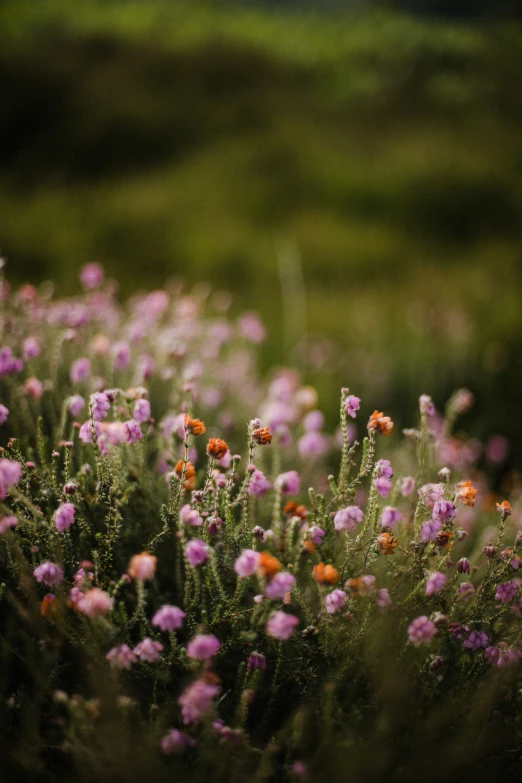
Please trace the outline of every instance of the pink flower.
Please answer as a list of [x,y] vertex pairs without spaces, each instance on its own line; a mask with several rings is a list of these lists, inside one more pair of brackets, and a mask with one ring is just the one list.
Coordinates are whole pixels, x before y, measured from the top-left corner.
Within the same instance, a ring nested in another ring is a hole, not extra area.
[[120,669],[130,669],[132,664],[136,662],[137,658],[135,653],[127,644],[123,644],[120,646],[114,647],[107,653],[106,658],[111,664],[113,666]]
[[[80,440],[85,444],[93,444],[92,433],[92,428],[90,420],[88,420],[81,425],[78,433]],[[101,425],[98,421],[94,421],[94,426],[97,438],[101,436],[102,432]]]
[[463,582],[458,589],[458,594],[463,596],[466,600],[470,600],[474,596],[475,592],[474,586],[469,582]]
[[265,595],[269,598],[273,600],[277,598],[283,600],[288,592],[290,592],[292,587],[295,582],[295,577],[287,572],[276,573],[265,589]]
[[447,576],[440,572],[436,571],[428,574],[427,578],[425,591],[428,596],[439,593],[443,589],[446,584],[447,580]]
[[408,628],[408,634],[409,640],[413,645],[417,647],[424,644],[429,644],[437,632],[437,629],[434,623],[426,616],[421,616],[412,621]]
[[84,398],[80,395],[74,395],[69,398],[68,403],[68,407],[70,412],[73,417],[77,417],[82,410],[85,406],[85,402]]
[[327,595],[326,600],[326,609],[328,614],[332,614],[337,612],[343,609],[347,601],[347,595],[343,590],[337,589]]
[[70,372],[70,379],[72,383],[80,383],[87,380],[91,372],[91,363],[89,359],[84,357],[81,357],[73,362]]
[[145,637],[134,649],[134,653],[143,661],[150,663],[157,663],[160,659],[160,654],[163,649],[163,645],[159,642],[155,641],[148,637]]
[[361,523],[364,518],[364,512],[357,506],[350,506],[339,510],[334,517],[334,526],[337,531],[343,530],[347,532],[355,529],[357,524]]
[[419,406],[421,414],[427,415],[431,416],[435,414],[435,406],[430,396],[425,394],[420,396],[419,401]]
[[23,357],[25,361],[33,358],[37,358],[40,354],[40,347],[38,343],[34,337],[29,337],[24,340],[23,347]]
[[260,497],[266,494],[271,488],[271,483],[260,470],[255,469],[251,474],[248,489],[248,494],[251,496],[255,495]]
[[4,424],[8,417],[10,412],[8,408],[4,405],[0,403],[0,425]]
[[266,659],[264,655],[260,653],[256,652],[252,652],[248,660],[247,665],[247,670],[266,670]]
[[202,679],[200,679],[188,686],[178,699],[178,702],[182,709],[182,716],[184,724],[198,723],[201,719],[209,710],[212,704],[212,699],[218,695],[220,688],[216,685],[208,682]]
[[422,542],[426,543],[430,541],[434,541],[437,537],[442,528],[442,522],[435,520],[425,522],[422,526],[421,531],[421,538]]
[[381,497],[386,498],[391,490],[392,488],[392,483],[389,478],[383,477],[377,477],[374,482],[376,488],[378,492]]
[[394,476],[394,472],[389,461],[390,460],[382,459],[377,462],[375,467],[374,474],[375,478],[383,478],[390,479]]
[[111,351],[114,362],[114,368],[117,370],[123,370],[130,364],[130,351],[129,344],[124,341],[119,341],[114,344]]
[[392,603],[388,590],[385,588],[383,588],[377,591],[376,605],[383,611],[387,610]]
[[396,524],[402,520],[402,516],[398,509],[393,507],[388,506],[384,508],[382,515],[381,522],[382,527],[388,527],[392,528],[396,526]]
[[440,521],[444,524],[450,522],[456,515],[456,509],[454,504],[450,501],[441,499],[436,501],[433,506],[432,519]]
[[209,550],[206,544],[203,540],[195,538],[189,541],[185,548],[185,553],[190,565],[193,567],[197,567],[203,564],[207,561],[209,554]]
[[5,499],[7,495],[9,487],[14,485],[18,485],[22,477],[22,467],[19,462],[6,459],[0,459],[0,499]]
[[400,486],[400,491],[403,496],[406,497],[411,494],[415,486],[415,481],[414,477],[406,477],[402,479]]
[[187,644],[187,655],[191,658],[201,660],[207,660],[213,657],[220,648],[221,644],[218,638],[213,635],[198,634]]
[[113,608],[113,600],[108,593],[96,587],[89,590],[85,593],[80,594],[75,604],[78,611],[92,619],[100,617],[108,613]]
[[299,623],[299,618],[281,611],[273,611],[268,620],[266,628],[268,635],[280,640],[288,640]]
[[297,472],[294,470],[278,475],[275,480],[274,487],[284,495],[294,495],[298,493],[300,489],[300,478]]
[[135,420],[140,424],[146,422],[150,417],[151,413],[151,409],[150,402],[146,399],[143,398],[136,400],[133,411],[133,415]]
[[100,263],[92,262],[83,266],[80,271],[80,280],[85,289],[90,290],[100,287],[104,279],[104,270]]
[[313,525],[307,532],[308,538],[317,546],[321,546],[322,540],[325,535],[325,531],[317,525]]
[[189,504],[185,504],[181,509],[180,514],[180,521],[184,524],[194,526],[200,526],[204,523],[202,519],[195,509],[192,508]]
[[345,409],[347,414],[352,418],[356,418],[356,413],[360,408],[360,398],[353,395],[350,395],[345,402]]
[[75,508],[73,503],[64,503],[59,506],[54,515],[54,519],[56,528],[59,533],[65,532],[63,531],[68,530],[75,521]]
[[240,333],[250,342],[257,344],[262,343],[266,337],[266,330],[257,313],[253,312],[246,312],[239,318],[238,325]]
[[308,412],[303,419],[303,426],[306,432],[315,432],[321,430],[324,425],[324,417],[321,411],[317,410],[313,410]]
[[440,483],[436,484],[431,483],[423,486],[418,490],[419,498],[422,503],[429,508],[432,508],[437,501],[442,499],[444,494],[444,485]]
[[42,583],[48,587],[52,587],[54,585],[59,585],[63,583],[64,576],[63,571],[59,565],[46,561],[35,568],[32,575],[36,578],[37,582]]
[[9,529],[13,528],[17,525],[19,521],[16,516],[10,515],[11,516],[6,516],[0,519],[0,534],[6,533]]
[[322,433],[315,431],[311,431],[304,434],[299,440],[297,445],[299,454],[303,459],[314,459],[322,457],[328,452],[328,443],[327,439]]
[[251,549],[245,549],[235,562],[234,569],[240,578],[245,578],[254,574],[257,570],[260,560],[260,553]]
[[133,556],[129,562],[128,571],[129,576],[140,581],[150,581],[154,578],[157,561],[157,557],[146,552],[141,553]]
[[510,582],[504,583],[499,584],[495,596],[495,600],[500,601],[503,603],[508,603],[512,601],[515,597],[519,589],[520,585],[517,580],[511,580]]
[[182,627],[185,616],[185,612],[176,606],[164,605],[155,613],[152,619],[152,624],[158,627],[163,631],[173,631]]
[[40,399],[43,394],[43,385],[39,379],[33,376],[28,378],[27,378],[24,384],[24,393],[36,400]]
[[134,443],[143,438],[143,436],[140,425],[138,422],[133,419],[129,420],[124,423],[125,437],[126,442],[130,443]]
[[197,744],[195,740],[187,734],[176,729],[170,729],[162,739],[160,744],[163,753],[168,754],[182,751],[185,747],[189,746],[193,747]]

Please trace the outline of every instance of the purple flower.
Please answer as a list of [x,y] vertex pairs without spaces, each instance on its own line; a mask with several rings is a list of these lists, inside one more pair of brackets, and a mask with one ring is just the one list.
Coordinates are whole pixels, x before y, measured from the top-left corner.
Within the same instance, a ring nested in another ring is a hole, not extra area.
[[4,377],[4,375],[17,373],[22,371],[24,364],[22,360],[13,356],[11,348],[6,346],[0,350],[0,379]]
[[383,478],[390,479],[394,476],[394,472],[389,461],[390,460],[382,459],[377,462],[375,467],[374,474],[375,478]]
[[37,341],[34,337],[29,337],[24,340],[23,347],[23,357],[25,361],[33,358],[37,358],[40,354],[40,347]]
[[249,341],[255,344],[262,343],[266,337],[266,330],[259,316],[256,312],[246,312],[238,319],[238,325],[240,333]]
[[190,565],[194,568],[203,564],[207,561],[209,554],[208,548],[205,542],[200,539],[196,538],[189,541],[185,548],[185,553]]
[[234,565],[234,569],[238,576],[242,578],[248,577],[254,574],[259,566],[260,558],[260,553],[252,549],[245,549],[237,559]]
[[300,489],[300,478],[298,474],[295,470],[293,470],[277,476],[274,483],[276,490],[280,491],[282,495],[294,495],[298,493]]
[[157,626],[163,631],[167,631],[171,632],[182,627],[185,616],[185,612],[176,606],[164,605],[155,613],[151,621],[153,625]]
[[442,528],[442,523],[436,520],[426,521],[422,526],[421,531],[421,538],[422,542],[426,543],[435,540]]
[[248,488],[248,494],[251,496],[255,495],[259,497],[265,495],[271,488],[271,483],[261,471],[255,468],[250,477]]
[[280,572],[275,575],[265,588],[265,595],[272,600],[278,598],[283,600],[288,592],[290,592],[292,587],[295,582],[295,577],[287,572]]
[[120,669],[130,669],[132,664],[136,662],[137,658],[135,653],[126,643],[113,648],[107,653],[106,658],[111,664],[113,666]]
[[151,413],[151,409],[150,402],[146,399],[143,398],[136,400],[133,411],[134,420],[141,424],[149,420]]
[[6,421],[8,417],[10,412],[8,408],[4,405],[0,403],[0,425],[4,424]]
[[503,603],[508,603],[512,601],[515,597],[518,591],[520,586],[519,582],[515,580],[511,580],[510,582],[504,583],[499,584],[495,596],[495,600],[500,601]]
[[432,519],[440,521],[444,524],[450,522],[456,515],[456,509],[454,505],[451,501],[443,500],[439,500],[434,503],[432,514]]
[[198,634],[187,644],[187,655],[191,658],[201,660],[207,660],[213,657],[219,649],[221,645],[220,641],[215,635],[208,635]]
[[388,590],[385,588],[380,588],[377,593],[376,603],[379,608],[384,611],[390,607],[392,603]]
[[321,433],[316,431],[312,431],[304,434],[299,440],[297,445],[300,456],[304,459],[309,458],[311,459],[323,457],[328,451],[328,442],[326,437]]
[[275,611],[271,613],[266,626],[268,635],[280,640],[288,640],[299,623],[299,618],[281,611]]
[[353,395],[350,395],[345,402],[345,409],[347,414],[352,418],[356,418],[356,413],[360,408],[360,398]]
[[464,596],[468,600],[474,596],[475,592],[474,586],[469,582],[463,582],[458,589],[458,594]]
[[74,395],[69,398],[68,403],[68,407],[70,412],[73,417],[77,417],[82,410],[85,406],[85,402],[84,398],[80,395]]
[[143,661],[150,663],[157,663],[160,659],[160,654],[163,649],[163,645],[159,642],[155,641],[148,637],[145,637],[134,649],[134,653]]
[[196,681],[187,687],[178,699],[178,702],[182,708],[182,716],[184,724],[198,723],[201,719],[209,710],[212,704],[212,699],[219,694],[219,686],[207,682],[202,679]]
[[486,648],[488,645],[488,637],[485,632],[481,631],[472,631],[469,636],[468,639],[463,642],[463,647],[471,650],[476,651],[481,648]]
[[428,574],[426,582],[426,586],[425,591],[428,596],[439,593],[443,589],[446,584],[447,580],[447,576],[440,572],[436,571]]
[[443,498],[444,492],[444,484],[435,484],[431,483],[423,486],[418,490],[420,501],[429,508],[433,508],[434,504],[439,500]]
[[398,509],[393,507],[388,506],[384,508],[382,515],[381,522],[382,527],[395,527],[397,523],[402,520],[402,516]]
[[409,476],[404,478],[401,480],[400,489],[401,494],[405,497],[411,494],[415,486],[415,481],[414,477]]
[[413,645],[417,647],[424,644],[429,644],[437,632],[437,629],[434,623],[426,616],[420,616],[411,623],[408,628],[408,634],[409,640]]
[[343,590],[337,589],[326,596],[326,609],[328,614],[332,614],[342,610],[346,604],[347,600],[347,595]]
[[170,729],[162,739],[160,745],[163,753],[168,754],[182,751],[185,747],[189,746],[193,747],[196,745],[196,741],[187,734],[176,729]]
[[497,644],[499,645],[487,647],[485,651],[485,656],[489,664],[497,666],[499,668],[503,668],[512,666],[516,664],[522,655],[522,653],[519,649],[506,647],[504,643]]
[[347,532],[355,529],[357,524],[362,522],[364,515],[363,511],[357,506],[349,506],[341,509],[334,515],[334,526],[337,531],[343,530]]
[[48,587],[52,587],[54,585],[59,585],[63,583],[64,576],[63,571],[60,566],[48,561],[43,563],[42,563],[33,570],[33,575],[39,583],[42,583]]
[[17,525],[19,521],[17,517],[12,515],[4,517],[0,519],[0,534],[5,534],[8,530],[13,528]]
[[321,411],[317,410],[313,410],[308,412],[303,419],[303,425],[306,432],[315,432],[321,430],[324,424],[324,417]]
[[189,504],[185,504],[181,509],[180,514],[180,521],[184,524],[197,527],[201,526],[203,524],[203,520],[196,510],[192,508]]
[[248,670],[262,670],[266,669],[266,659],[264,655],[260,653],[256,652],[252,652],[248,660],[247,667]]
[[91,370],[91,363],[88,358],[82,357],[73,362],[70,372],[70,379],[72,383],[80,383],[84,381],[89,377]]
[[125,438],[126,442],[130,443],[134,443],[143,438],[140,424],[133,419],[124,422]]
[[22,477],[22,467],[19,462],[6,459],[0,459],[0,499],[5,499],[7,495],[9,487],[18,484]]
[[457,563],[457,572],[460,573],[464,573],[469,574],[471,570],[470,564],[467,558],[461,558]]
[[307,532],[308,538],[317,546],[321,546],[322,540],[325,535],[325,531],[317,525],[313,525]]
[[103,283],[104,277],[104,270],[100,263],[92,262],[83,266],[80,271],[80,281],[85,289],[90,290],[97,288]]
[[92,412],[92,416],[95,421],[100,421],[105,418],[106,418],[110,409],[110,402],[106,393],[102,392],[96,392],[90,396],[90,403]]
[[381,477],[377,477],[374,482],[376,488],[378,492],[381,497],[386,498],[391,490],[392,488],[392,483],[389,478]]
[[75,506],[71,503],[63,503],[57,509],[54,516],[55,525],[58,532],[61,533],[65,530],[68,530],[75,521]]

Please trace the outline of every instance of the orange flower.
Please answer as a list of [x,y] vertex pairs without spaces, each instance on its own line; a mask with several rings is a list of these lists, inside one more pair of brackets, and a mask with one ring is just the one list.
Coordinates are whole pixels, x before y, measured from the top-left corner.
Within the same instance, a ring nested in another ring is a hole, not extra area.
[[509,515],[510,516],[512,512],[512,508],[510,503],[506,499],[500,503],[495,504],[498,511],[504,521]]
[[[187,462],[185,470],[185,480],[184,489],[191,491],[196,488],[196,470],[190,462]],[[182,459],[180,459],[177,464],[175,468],[175,472],[180,479],[182,476],[184,463]]]
[[206,428],[205,424],[201,420],[196,418],[192,418],[187,414],[185,415],[184,424],[185,428],[190,434],[195,435],[201,435],[206,432]]
[[54,616],[56,613],[56,609],[55,602],[56,598],[54,594],[50,593],[45,595],[41,603],[41,614],[45,617]]
[[373,592],[375,583],[375,577],[367,576],[366,577],[350,578],[345,584],[345,588],[349,589],[352,594],[359,597],[368,595]]
[[259,445],[269,445],[272,441],[272,435],[268,427],[254,429],[252,433],[252,439]]
[[217,438],[210,438],[207,448],[207,453],[209,456],[218,460],[222,459],[228,451],[228,445],[223,439]]
[[472,482],[468,480],[458,483],[456,487],[458,500],[459,498],[463,504],[473,507],[475,505],[476,497],[478,490],[472,486]]
[[370,417],[368,424],[368,429],[377,430],[381,434],[385,436],[389,436],[393,430],[394,424],[389,416],[384,416],[384,414],[375,410]]
[[321,562],[313,568],[313,575],[318,583],[324,583],[332,585],[336,584],[339,580],[340,576],[338,570],[330,564],[326,565]]
[[398,545],[397,539],[389,532],[385,532],[380,534],[377,539],[381,549],[382,554],[387,555],[393,555],[395,549]]
[[453,532],[449,531],[442,531],[438,533],[438,534],[435,540],[438,546],[448,549],[452,549],[453,543],[452,545]]
[[303,544],[303,550],[309,554],[313,554],[315,551],[315,546],[313,542],[309,539],[306,539]]
[[277,558],[266,551],[260,552],[260,561],[258,569],[260,574],[270,580],[274,575],[280,571],[282,567],[281,562]]
[[296,516],[302,519],[306,518],[308,514],[308,511],[305,506],[294,501],[288,501],[284,507],[284,513],[290,516]]

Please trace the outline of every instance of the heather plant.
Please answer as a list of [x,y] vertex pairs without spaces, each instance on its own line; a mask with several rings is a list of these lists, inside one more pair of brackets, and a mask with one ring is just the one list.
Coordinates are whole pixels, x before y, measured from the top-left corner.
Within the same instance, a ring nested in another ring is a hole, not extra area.
[[454,437],[455,419],[473,403],[470,392],[458,390],[441,415],[428,395],[421,395],[417,423],[400,437],[390,416],[376,408],[368,417],[355,390],[341,389],[339,431],[328,434],[315,392],[291,369],[282,369],[266,380],[256,371],[256,347],[266,334],[256,314],[228,318],[229,299],[200,287],[188,295],[178,288],[138,295],[121,307],[100,266],[91,263],[81,271],[82,295],[68,299],[55,299],[51,286],[14,290],[2,282],[3,343],[0,353],[0,416],[3,448],[0,460],[1,677],[2,767],[5,779],[58,780],[243,780],[345,780],[453,780],[467,772],[480,781],[499,771],[519,772],[522,755],[520,542],[509,499],[493,500],[484,475],[470,471],[472,443]]

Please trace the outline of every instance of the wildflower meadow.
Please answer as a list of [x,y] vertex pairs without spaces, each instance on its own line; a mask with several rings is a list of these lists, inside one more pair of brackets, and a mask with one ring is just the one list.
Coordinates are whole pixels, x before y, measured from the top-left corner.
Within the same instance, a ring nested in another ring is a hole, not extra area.
[[515,781],[522,772],[522,580],[518,577],[522,546],[516,523],[519,489],[514,483],[510,497],[496,496],[487,476],[464,457],[465,444],[452,438],[456,421],[474,402],[470,391],[458,389],[440,412],[426,392],[402,433],[387,412],[385,400],[358,398],[358,377],[348,377],[339,394],[339,425],[329,432],[316,391],[291,368],[259,369],[258,351],[268,332],[254,311],[232,319],[228,296],[201,285],[188,292],[178,283],[120,302],[115,285],[94,262],[82,268],[77,296],[56,298],[52,284],[14,286],[1,282],[0,417],[0,673],[0,780],[61,781],[416,781],[489,780],[498,772]]

